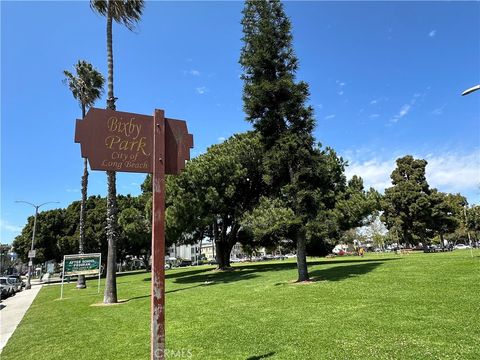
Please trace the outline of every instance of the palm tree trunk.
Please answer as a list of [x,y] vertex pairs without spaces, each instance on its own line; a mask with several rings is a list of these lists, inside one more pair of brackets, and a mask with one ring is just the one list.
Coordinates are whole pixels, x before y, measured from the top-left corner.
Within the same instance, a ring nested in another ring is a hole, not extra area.
[[[107,56],[108,74],[107,85],[108,83],[107,105],[107,109],[116,110],[115,102],[113,80],[114,82],[113,73],[113,57],[112,24],[112,18],[110,14],[110,9],[107,15]],[[110,7],[110,0],[109,5]]]
[[107,208],[107,239],[108,243],[106,283],[104,295],[104,303],[117,303],[116,271],[117,223],[116,185],[116,174],[112,171],[107,171],[108,183]]
[[[117,214],[116,191],[116,173],[113,171],[107,171],[108,188],[107,199],[107,239],[108,243],[107,264],[106,283],[104,295],[104,303],[117,303],[116,273],[116,253],[117,231]],[[107,108],[110,109],[115,110],[115,100],[113,90],[113,58],[112,35],[112,18],[109,10],[108,12],[107,17],[107,48],[108,70],[108,91]]]
[[[84,253],[85,228],[86,206],[87,197],[88,177],[88,171],[87,160],[88,159],[84,158],[84,168],[83,175],[81,181],[81,192],[82,196],[81,203],[80,215],[79,234],[79,253],[82,254]],[[79,275],[78,278],[76,288],[78,289],[82,289],[86,288],[86,284],[85,275]],[[82,119],[85,119],[86,109],[84,104],[82,104]]]

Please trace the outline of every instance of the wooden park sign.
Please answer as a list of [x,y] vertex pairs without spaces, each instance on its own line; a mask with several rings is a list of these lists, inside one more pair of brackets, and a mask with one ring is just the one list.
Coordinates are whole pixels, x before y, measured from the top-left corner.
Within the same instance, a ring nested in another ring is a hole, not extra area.
[[106,109],[90,108],[84,119],[76,121],[75,142],[81,143],[81,156],[88,159],[91,170],[149,173],[153,174],[152,249],[151,317],[151,359],[165,359],[165,274],[164,270],[165,254],[165,174],[177,174],[184,169],[186,160],[190,160],[190,150],[193,146],[193,136],[188,133],[186,121],[164,118],[164,110],[156,110],[152,116],[117,111]]

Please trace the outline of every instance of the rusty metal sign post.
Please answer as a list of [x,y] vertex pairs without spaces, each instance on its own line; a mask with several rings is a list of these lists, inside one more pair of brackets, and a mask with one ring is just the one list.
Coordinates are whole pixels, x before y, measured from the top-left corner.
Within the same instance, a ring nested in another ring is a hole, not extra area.
[[190,159],[190,150],[193,146],[193,136],[188,133],[186,121],[165,118],[163,110],[156,109],[153,116],[122,112],[105,109],[91,108],[83,120],[77,120],[75,132],[75,142],[81,144],[81,155],[89,160],[91,170],[149,173],[153,175],[152,248],[151,315],[151,360],[165,360],[165,272],[164,268],[165,256],[165,174],[178,174],[185,166],[185,161]]

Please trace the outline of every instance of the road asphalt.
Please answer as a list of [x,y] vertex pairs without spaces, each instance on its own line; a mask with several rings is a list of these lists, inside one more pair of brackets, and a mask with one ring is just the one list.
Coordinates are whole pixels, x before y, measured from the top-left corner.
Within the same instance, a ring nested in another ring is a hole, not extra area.
[[33,284],[30,290],[24,290],[4,300],[0,304],[0,354],[11,336],[22,319],[35,298],[42,287],[42,285],[37,285]]

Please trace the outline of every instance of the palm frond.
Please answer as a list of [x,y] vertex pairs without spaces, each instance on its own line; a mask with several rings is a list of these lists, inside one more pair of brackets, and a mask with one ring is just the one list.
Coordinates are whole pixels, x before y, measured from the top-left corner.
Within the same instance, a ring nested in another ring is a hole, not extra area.
[[83,60],[79,60],[75,66],[75,75],[65,69],[63,72],[64,76],[63,83],[69,86],[70,89],[74,98],[78,100],[80,106],[90,107],[94,105],[95,101],[99,99],[103,93],[104,79],[103,75],[93,67],[93,65]]
[[113,20],[126,26],[130,30],[134,30],[136,23],[140,20],[144,6],[144,0],[90,0],[90,6],[93,11],[103,16],[107,16],[109,13]]

